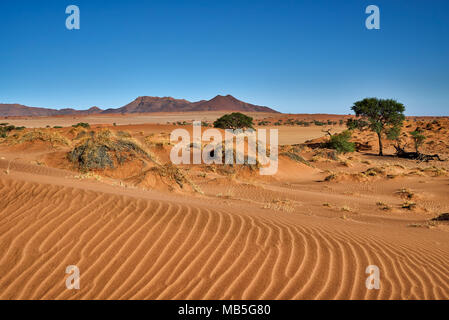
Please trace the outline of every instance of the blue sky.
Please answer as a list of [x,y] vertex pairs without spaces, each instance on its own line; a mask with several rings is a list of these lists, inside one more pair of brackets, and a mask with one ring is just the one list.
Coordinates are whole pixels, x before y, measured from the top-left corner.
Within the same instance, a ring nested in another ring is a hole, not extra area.
[[[273,107],[282,112],[299,113],[349,113],[353,102],[366,97],[395,98],[406,105],[408,115],[449,115],[449,0],[422,1],[402,0],[339,1],[309,0],[305,1],[221,0],[184,1],[158,0],[99,1],[95,0],[44,0],[38,1],[0,0],[0,103],[18,103],[40,107],[85,109],[95,105],[104,108],[119,107],[142,95],[176,97],[194,101],[211,98],[218,94],[229,94],[247,102]],[[81,29],[69,31],[65,26],[65,8],[72,4],[78,5],[81,12]],[[381,9],[380,30],[366,30],[365,25],[365,7],[373,3]]]

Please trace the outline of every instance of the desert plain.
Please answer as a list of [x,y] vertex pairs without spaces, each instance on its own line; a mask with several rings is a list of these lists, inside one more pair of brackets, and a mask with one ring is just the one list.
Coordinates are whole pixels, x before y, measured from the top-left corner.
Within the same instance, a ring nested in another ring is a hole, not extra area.
[[[12,117],[0,120],[11,125],[25,127],[0,140],[0,299],[449,299],[449,223],[440,217],[449,212],[449,118],[407,118],[403,128],[405,134],[421,126],[426,137],[422,152],[440,155],[441,160],[419,161],[395,157],[393,144],[386,140],[384,156],[377,156],[378,145],[376,135],[368,131],[355,131],[351,139],[361,145],[356,152],[341,154],[318,146],[327,139],[327,131],[335,133],[345,130],[346,115],[295,115],[252,113],[257,128],[279,129],[279,170],[274,176],[260,176],[257,169],[247,165],[174,165],[170,163],[170,132],[177,128],[191,129],[191,120],[200,120],[210,124],[224,112],[203,112],[199,113],[174,113],[33,117]],[[101,141],[118,154],[109,169],[87,168],[74,163],[75,149],[90,139],[95,143]],[[66,290],[66,266],[75,265],[80,269],[80,290]],[[366,288],[366,267],[376,265],[380,272],[380,288],[375,290]],[[323,121],[320,125],[299,126],[292,123],[297,119]],[[72,127],[80,122],[89,123],[90,128]],[[114,149],[115,145],[123,146],[123,140],[130,149]]]

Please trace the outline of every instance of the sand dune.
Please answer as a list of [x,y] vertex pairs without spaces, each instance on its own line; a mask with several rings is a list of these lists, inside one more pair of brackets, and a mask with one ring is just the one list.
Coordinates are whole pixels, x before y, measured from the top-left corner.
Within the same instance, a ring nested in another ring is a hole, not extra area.
[[[78,181],[64,177],[66,171],[49,169],[40,172],[37,166],[22,166],[17,163],[11,175],[0,175],[0,190],[2,197],[0,204],[0,299],[357,299],[447,299],[449,295],[449,246],[446,232],[433,232],[432,237],[427,237],[429,230],[421,229],[411,230],[366,223],[348,223],[343,220],[297,214],[283,215],[243,205],[215,205],[201,198],[187,200],[181,197],[135,192],[94,183],[80,188]],[[81,290],[68,291],[65,287],[65,267],[74,264],[81,270]],[[373,264],[380,267],[382,283],[380,290],[367,290],[365,286],[365,268]]]
[[[103,133],[103,142],[112,148],[121,136],[128,136],[137,153],[124,153],[127,160],[111,168],[84,170],[70,161],[68,156],[75,147],[83,144],[84,129],[74,128],[19,130],[1,141],[0,149],[0,299],[447,299],[449,295],[449,226],[447,221],[436,222],[431,219],[449,210],[447,195],[449,168],[448,161],[419,162],[391,157],[391,145],[385,144],[390,156],[378,157],[372,154],[377,147],[371,134],[357,133],[357,139],[372,147],[365,152],[338,154],[331,150],[312,146],[324,136],[320,126],[301,127],[279,126],[281,147],[278,173],[262,178],[252,166],[192,165],[169,166],[168,133],[177,126],[153,123],[126,126],[102,125],[90,137]],[[422,149],[427,152],[439,152],[443,159],[448,159],[449,149],[445,138],[448,122],[444,119],[437,122],[416,122],[416,126],[425,127],[429,142]],[[66,290],[66,266],[78,265],[81,275],[81,290]],[[380,268],[380,290],[366,289],[366,268],[372,264]],[[315,138],[320,138],[305,145],[287,145]],[[412,131],[415,126],[414,122],[405,127]],[[334,126],[335,132],[343,126]]]

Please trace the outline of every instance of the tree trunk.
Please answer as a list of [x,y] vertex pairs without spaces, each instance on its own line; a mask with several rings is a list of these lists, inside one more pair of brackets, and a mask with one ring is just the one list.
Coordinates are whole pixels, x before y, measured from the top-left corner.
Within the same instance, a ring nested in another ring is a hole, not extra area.
[[377,133],[379,142],[379,156],[383,156],[383,148],[381,136],[381,133]]

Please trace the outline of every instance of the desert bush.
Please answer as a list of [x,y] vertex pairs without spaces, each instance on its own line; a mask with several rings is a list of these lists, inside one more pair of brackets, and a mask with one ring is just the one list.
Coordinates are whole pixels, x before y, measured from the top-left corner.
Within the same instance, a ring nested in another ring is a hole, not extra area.
[[86,136],[73,150],[68,153],[68,159],[79,167],[83,171],[111,168],[115,168],[116,164],[121,165],[126,161],[141,157],[151,160],[151,156],[145,151],[134,141],[116,137],[108,130],[97,132],[89,132]]
[[213,124],[215,128],[228,129],[240,129],[253,128],[253,118],[238,112],[234,112],[236,113],[227,114],[223,116],[216,120]]
[[410,134],[413,140],[416,152],[419,153],[419,149],[425,141],[426,137],[423,135],[421,130],[417,128],[415,131],[410,132]]
[[0,124],[0,138],[6,138],[8,136],[9,132],[13,131],[15,128],[16,127],[12,125],[8,125],[7,123],[4,123]]
[[57,132],[54,132],[48,129],[33,129],[33,130],[12,136],[8,137],[8,141],[12,144],[17,144],[29,142],[41,141],[50,143],[53,147],[57,145],[70,145],[69,140]]
[[86,129],[90,129],[90,125],[87,123],[79,122],[81,123],[78,123],[74,125],[71,126],[75,128],[81,127]]
[[326,143],[326,147],[328,148],[337,150],[338,153],[342,153],[353,152],[355,151],[355,145],[354,143],[349,141],[351,137],[351,132],[347,130],[339,134],[332,135],[328,143]]

